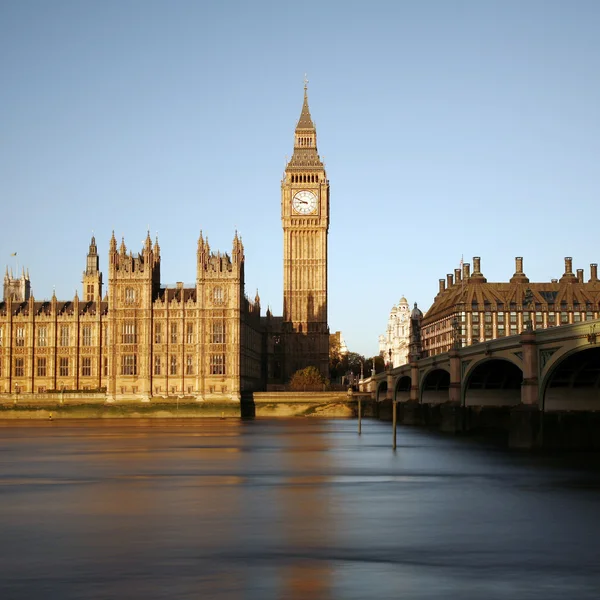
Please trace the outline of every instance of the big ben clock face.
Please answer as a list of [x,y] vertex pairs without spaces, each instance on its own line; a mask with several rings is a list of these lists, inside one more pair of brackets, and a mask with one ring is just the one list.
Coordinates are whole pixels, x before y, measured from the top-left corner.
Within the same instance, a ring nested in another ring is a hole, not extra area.
[[304,190],[296,193],[293,198],[292,205],[295,212],[299,214],[306,215],[315,213],[317,209],[317,197],[312,191]]

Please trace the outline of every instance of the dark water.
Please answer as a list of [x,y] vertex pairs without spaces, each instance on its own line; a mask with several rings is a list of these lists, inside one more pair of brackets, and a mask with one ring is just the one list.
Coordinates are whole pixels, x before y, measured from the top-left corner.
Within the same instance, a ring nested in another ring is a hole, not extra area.
[[356,421],[299,419],[243,421],[235,420],[18,423],[0,426],[0,598],[69,598],[336,599],[404,598],[427,599],[600,599],[600,475],[596,464],[583,457],[544,457],[518,454],[413,429],[399,429],[397,452],[391,450],[391,425],[365,421],[361,438],[356,433]]

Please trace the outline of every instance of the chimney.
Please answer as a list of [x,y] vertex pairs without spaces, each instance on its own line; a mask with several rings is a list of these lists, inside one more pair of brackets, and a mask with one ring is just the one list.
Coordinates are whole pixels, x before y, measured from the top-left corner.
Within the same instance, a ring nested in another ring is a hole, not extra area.
[[453,275],[451,274],[447,274],[447,288],[451,288],[453,285]]
[[577,277],[573,274],[572,269],[572,257],[565,257],[565,272],[561,278],[559,282],[577,282]]
[[474,267],[473,272],[471,279],[472,281],[482,283],[486,283],[487,279],[482,275],[480,268],[480,257],[473,257],[473,263]]
[[577,269],[577,279],[578,283],[583,283],[583,276],[584,270],[582,269]]
[[440,280],[439,278],[439,293],[441,293],[445,291],[445,279],[441,278]]
[[470,276],[470,264],[468,263],[464,263],[463,266],[463,280],[468,280]]
[[461,269],[459,268],[455,268],[454,271],[455,276],[454,278],[456,283],[458,284],[461,280]]
[[523,273],[523,258],[521,257],[517,257],[515,258],[516,266],[516,274],[520,274]]
[[565,274],[572,274],[572,257],[565,257]]
[[529,283],[529,279],[526,276],[523,271],[523,257],[515,257],[515,272],[512,278],[510,279],[510,283]]
[[592,263],[591,265],[590,263],[590,268],[591,276],[589,282],[597,282],[598,280],[598,274],[597,269],[598,265],[596,263]]

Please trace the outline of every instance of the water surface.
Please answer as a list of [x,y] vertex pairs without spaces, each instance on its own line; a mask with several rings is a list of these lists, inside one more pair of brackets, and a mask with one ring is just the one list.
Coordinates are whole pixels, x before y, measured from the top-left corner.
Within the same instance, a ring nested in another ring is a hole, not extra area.
[[354,420],[215,420],[67,421],[0,423],[0,599],[205,598],[224,600],[413,598],[418,599],[595,599],[600,597],[600,476],[596,459],[580,455],[557,457],[515,453],[461,439],[400,427],[397,452],[391,450],[391,424],[363,420],[363,434],[358,437]]

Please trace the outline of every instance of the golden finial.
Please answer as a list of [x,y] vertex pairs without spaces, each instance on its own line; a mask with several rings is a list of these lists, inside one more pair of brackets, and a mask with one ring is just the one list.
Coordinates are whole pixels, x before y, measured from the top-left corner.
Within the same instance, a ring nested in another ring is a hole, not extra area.
[[309,82],[308,77],[307,79],[307,75],[305,72],[304,77],[304,89],[307,90],[307,86]]

